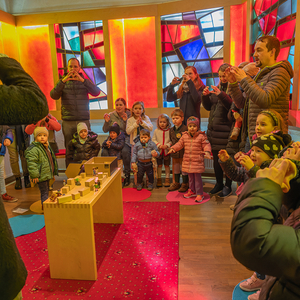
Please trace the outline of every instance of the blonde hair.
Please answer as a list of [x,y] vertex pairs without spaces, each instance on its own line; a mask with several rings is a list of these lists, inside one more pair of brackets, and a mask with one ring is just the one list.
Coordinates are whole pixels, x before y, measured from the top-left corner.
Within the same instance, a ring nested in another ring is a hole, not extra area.
[[178,109],[173,110],[171,114],[171,117],[176,116],[184,117],[184,113],[181,109],[177,108]]
[[277,129],[281,131],[285,134],[289,132],[288,131],[286,124],[283,119],[281,115],[276,111],[272,109],[265,109],[267,110],[262,110],[258,115],[262,114],[268,117],[271,121],[274,127],[276,126],[279,128]]
[[171,126],[171,122],[169,116],[166,114],[161,114],[157,119],[157,128],[160,128],[161,129],[159,125],[159,120],[162,118],[166,119],[167,123],[167,125],[166,129],[170,128]]
[[141,115],[143,119],[145,116],[145,111],[144,102],[142,101],[137,101],[135,102],[134,102],[133,106],[132,104],[131,116],[135,117],[133,110],[133,108],[137,105],[141,105],[143,110],[142,114]]

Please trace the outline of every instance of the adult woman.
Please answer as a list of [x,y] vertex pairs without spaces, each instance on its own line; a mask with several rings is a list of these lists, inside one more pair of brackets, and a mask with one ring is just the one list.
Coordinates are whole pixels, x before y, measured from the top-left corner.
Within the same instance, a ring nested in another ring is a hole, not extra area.
[[180,99],[180,108],[184,113],[184,119],[183,123],[186,125],[187,119],[191,116],[195,116],[201,121],[200,111],[201,99],[202,92],[205,87],[199,76],[195,67],[190,66],[185,68],[185,74],[183,74],[183,80],[177,92],[174,91],[175,85],[179,84],[181,80],[177,77],[174,77],[169,87],[167,94],[167,101],[170,102]]
[[228,83],[227,79],[225,77],[225,69],[231,66],[228,64],[222,64],[219,69],[218,74],[219,72],[220,84],[217,86],[211,86],[213,90],[211,92],[207,86],[203,91],[202,102],[203,106],[206,110],[210,111],[207,135],[212,147],[212,151],[214,162],[214,170],[216,178],[216,185],[210,192],[211,196],[223,192],[218,196],[227,197],[232,193],[231,186],[232,181],[227,176],[225,186],[223,184],[223,171],[218,161],[218,152],[222,149],[226,149],[226,147],[231,129],[232,124],[232,120],[228,120],[227,116],[233,100],[226,94]]
[[126,132],[126,124],[127,120],[131,115],[130,110],[126,108],[126,101],[122,98],[118,98],[115,102],[115,111],[104,115],[105,122],[103,126],[103,130],[105,133],[109,131],[109,127],[116,122],[120,126],[120,131],[124,132],[125,136],[125,145],[122,150],[122,157],[123,161],[125,178],[122,186],[128,186],[130,183],[131,160],[131,148],[129,135]]

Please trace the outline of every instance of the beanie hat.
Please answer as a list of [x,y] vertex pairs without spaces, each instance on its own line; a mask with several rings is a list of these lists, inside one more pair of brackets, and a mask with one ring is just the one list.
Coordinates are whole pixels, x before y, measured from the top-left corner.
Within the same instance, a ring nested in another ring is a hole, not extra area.
[[199,119],[193,116],[192,116],[188,118],[187,122],[187,126],[190,124],[195,124],[199,130]]
[[273,159],[278,157],[279,152],[282,150],[285,145],[285,144],[282,137],[278,135],[274,134],[269,134],[267,135],[263,135],[253,141],[253,145],[251,146],[256,146],[262,150],[269,156]]
[[85,123],[81,122],[83,123],[78,123],[77,128],[77,133],[79,134],[81,130],[87,130],[88,132],[88,128],[86,124],[87,123]]
[[34,130],[33,135],[34,133],[34,138],[36,141],[36,138],[40,133],[44,133],[48,136],[49,135],[48,130],[44,127],[36,127]]
[[119,125],[115,122],[114,124],[113,122],[113,125],[109,127],[109,132],[113,132],[112,131],[117,133],[118,136],[120,133],[120,129]]

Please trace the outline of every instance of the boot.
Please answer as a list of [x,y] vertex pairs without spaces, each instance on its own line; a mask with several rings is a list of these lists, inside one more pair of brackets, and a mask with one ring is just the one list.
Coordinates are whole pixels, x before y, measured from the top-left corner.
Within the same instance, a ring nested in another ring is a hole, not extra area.
[[123,183],[123,187],[129,186],[130,184],[130,175],[126,175],[124,180]]
[[169,186],[168,191],[173,191],[177,190],[181,187],[180,183],[174,182],[176,183],[172,183],[170,187]]
[[24,182],[25,188],[30,188],[31,187],[31,183],[28,175],[25,175],[24,178]]
[[19,190],[17,189],[22,189],[22,184],[21,177],[16,177],[16,180],[15,189]]
[[156,186],[158,187],[162,187],[162,179],[161,178],[157,178],[157,182]]
[[187,183],[182,183],[182,184],[179,190],[177,191],[183,193],[187,191],[189,187],[189,184]]
[[170,178],[165,178],[164,187],[170,187]]

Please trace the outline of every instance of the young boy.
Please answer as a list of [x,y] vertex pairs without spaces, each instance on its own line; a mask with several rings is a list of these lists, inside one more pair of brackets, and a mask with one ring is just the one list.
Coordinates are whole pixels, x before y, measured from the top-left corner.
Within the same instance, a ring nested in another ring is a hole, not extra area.
[[58,175],[57,161],[55,155],[48,142],[48,130],[44,127],[36,127],[33,132],[34,136],[34,140],[29,147],[25,150],[25,155],[27,162],[30,176],[33,183],[37,183],[40,190],[42,207],[43,209],[43,202],[48,199],[49,195],[49,181],[54,178],[54,175]]
[[159,152],[157,147],[155,143],[150,140],[150,131],[146,129],[142,129],[140,132],[140,140],[134,145],[132,157],[131,161],[132,169],[136,171],[137,169],[137,189],[138,191],[142,190],[142,184],[144,173],[146,172],[149,182],[147,189],[150,191],[153,190],[154,177],[153,174],[153,165],[151,160],[152,156],[155,157],[159,156]]
[[100,145],[97,138],[98,135],[92,131],[88,131],[87,125],[84,123],[78,123],[77,127],[77,131],[74,135],[72,140],[68,143],[68,161],[72,161],[80,163],[84,160],[88,160],[93,157],[97,157],[99,153],[100,149]]
[[4,125],[0,125],[0,190],[2,197],[3,202],[8,202],[12,203],[17,201],[18,199],[7,194],[5,185],[4,170],[4,158],[6,151],[6,147],[11,145],[13,142],[13,135],[12,131],[9,127]]
[[[182,166],[182,162],[184,153],[184,149],[172,154],[171,155],[173,163],[173,167],[172,167],[174,174],[175,182],[173,182],[168,190],[173,191],[177,190],[184,193],[188,190],[189,186],[188,175],[182,172],[182,178],[183,182],[180,186],[180,175]],[[180,109],[175,109],[171,114],[172,121],[174,125],[169,132],[172,145],[174,145],[178,142],[181,137],[183,132],[188,131],[187,126],[183,124],[184,116],[184,112]]]

